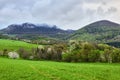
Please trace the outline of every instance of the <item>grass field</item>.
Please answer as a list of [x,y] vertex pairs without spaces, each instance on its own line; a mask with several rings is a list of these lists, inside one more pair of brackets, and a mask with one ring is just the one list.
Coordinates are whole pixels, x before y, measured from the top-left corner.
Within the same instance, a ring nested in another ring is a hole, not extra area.
[[34,47],[36,47],[38,46],[34,44],[30,44],[25,42],[12,40],[0,39],[0,50],[6,49],[11,50],[16,50],[20,48],[30,49]]
[[116,64],[98,63],[65,63],[61,62],[43,61],[36,61],[20,60],[16,60],[4,58],[0,58],[0,80],[120,80],[120,64]]

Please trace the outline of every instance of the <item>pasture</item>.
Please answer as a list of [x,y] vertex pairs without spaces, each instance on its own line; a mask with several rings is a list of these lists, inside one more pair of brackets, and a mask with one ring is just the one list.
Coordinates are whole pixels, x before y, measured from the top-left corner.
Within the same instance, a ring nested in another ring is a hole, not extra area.
[[37,61],[21,60],[17,60],[5,58],[0,58],[0,80],[120,80],[120,64],[116,63],[117,64],[100,63],[67,63],[61,62],[43,61]]
[[13,51],[14,50],[18,50],[20,48],[29,49],[38,47],[36,46],[38,45],[28,43],[21,41],[12,40],[0,39],[0,51],[4,49],[7,49]]

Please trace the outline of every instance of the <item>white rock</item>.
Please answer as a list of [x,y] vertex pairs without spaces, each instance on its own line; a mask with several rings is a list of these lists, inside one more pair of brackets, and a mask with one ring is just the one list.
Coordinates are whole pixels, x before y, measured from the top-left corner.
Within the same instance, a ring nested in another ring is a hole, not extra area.
[[9,52],[8,55],[8,57],[14,59],[18,59],[19,58],[19,54],[16,52]]

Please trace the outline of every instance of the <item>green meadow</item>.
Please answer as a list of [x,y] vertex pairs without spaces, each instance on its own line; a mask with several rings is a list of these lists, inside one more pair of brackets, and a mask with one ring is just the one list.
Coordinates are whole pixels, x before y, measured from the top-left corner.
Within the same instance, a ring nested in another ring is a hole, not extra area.
[[120,80],[120,64],[116,63],[118,64],[99,63],[67,63],[61,62],[43,61],[37,61],[21,60],[17,60],[5,58],[0,58],[0,80]]
[[6,49],[11,50],[18,50],[20,48],[29,49],[38,47],[36,46],[38,45],[28,43],[21,41],[12,40],[0,39],[0,50]]

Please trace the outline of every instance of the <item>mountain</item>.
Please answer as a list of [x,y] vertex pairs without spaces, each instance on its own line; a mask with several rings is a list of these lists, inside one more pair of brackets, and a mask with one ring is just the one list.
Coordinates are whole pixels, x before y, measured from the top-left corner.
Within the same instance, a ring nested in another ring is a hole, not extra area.
[[67,32],[63,30],[58,28],[57,27],[56,25],[50,26],[46,24],[42,25],[44,24],[37,25],[30,23],[24,23],[22,24],[21,24],[17,25],[19,24],[14,24],[10,25],[6,28],[2,30],[4,33],[11,34],[54,34],[55,32],[55,34],[59,33],[63,33]]
[[107,20],[100,20],[102,21],[98,21],[90,24],[74,32],[74,33],[67,37],[67,39],[72,39],[84,41],[95,42],[105,42],[103,43],[110,42],[119,42],[120,40],[120,24],[115,23]]
[[114,44],[118,44],[120,41],[120,24],[110,21],[106,20],[100,20],[102,21],[97,21],[93,23],[87,25],[80,29],[75,31],[71,30],[63,30],[59,28],[58,29],[56,25],[40,24],[25,23],[21,24],[13,24],[8,26],[7,28],[0,30],[1,33],[11,35],[15,35],[19,38],[36,39],[39,37],[53,38],[59,40],[76,40],[92,42],[103,43]]
[[25,23],[21,24],[12,24],[7,27],[7,28],[0,30],[0,32],[5,33],[3,34],[7,34],[14,35],[15,34],[20,37],[24,35],[24,36],[27,35],[28,36],[29,34],[29,38],[31,34],[31,36],[35,35],[34,36],[36,35],[37,36],[41,35],[39,36],[43,36],[55,38],[63,38],[63,35],[66,36],[69,34],[70,34],[74,31],[70,30],[72,31],[68,30],[63,30],[56,27],[58,26],[54,25],[42,24],[36,24],[28,23]]

